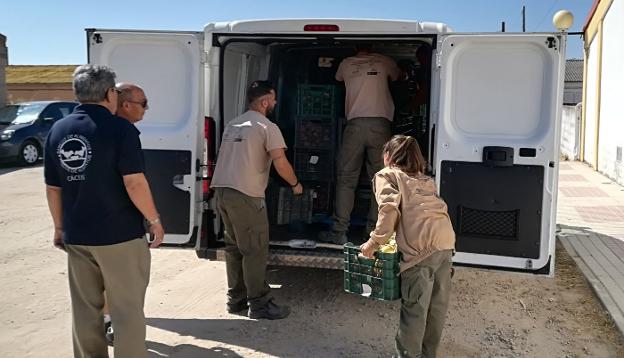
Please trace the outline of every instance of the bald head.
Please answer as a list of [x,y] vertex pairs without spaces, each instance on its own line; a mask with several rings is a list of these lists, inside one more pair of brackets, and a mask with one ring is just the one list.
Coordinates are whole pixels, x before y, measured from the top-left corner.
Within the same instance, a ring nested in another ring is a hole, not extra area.
[[118,99],[117,115],[127,120],[132,123],[135,123],[143,119],[146,110],[149,108],[147,104],[147,99],[142,88],[135,84],[129,83],[119,83],[115,86],[120,92]]

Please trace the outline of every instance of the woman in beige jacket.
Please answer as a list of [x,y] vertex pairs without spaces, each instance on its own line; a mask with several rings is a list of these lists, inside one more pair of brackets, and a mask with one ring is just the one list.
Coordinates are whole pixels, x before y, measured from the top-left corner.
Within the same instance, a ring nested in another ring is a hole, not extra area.
[[425,174],[426,163],[414,137],[397,135],[384,145],[383,154],[385,168],[376,173],[373,182],[376,199],[379,206],[378,217],[375,229],[371,232],[369,240],[361,246],[363,256],[372,257],[379,246],[388,242],[392,234],[396,232],[396,240],[399,251],[402,255],[400,267],[402,301],[399,330],[396,336],[396,353],[398,357],[435,357],[440,340],[448,306],[451,282],[452,258],[455,242],[455,236],[445,202],[438,196],[434,180]]

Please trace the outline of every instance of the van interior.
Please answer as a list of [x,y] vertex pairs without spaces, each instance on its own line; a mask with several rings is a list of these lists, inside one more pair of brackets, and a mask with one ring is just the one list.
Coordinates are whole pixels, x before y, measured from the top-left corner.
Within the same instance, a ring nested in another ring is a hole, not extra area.
[[[271,246],[287,246],[290,240],[317,240],[319,231],[331,229],[336,183],[336,160],[340,151],[342,132],[346,123],[344,83],[334,79],[339,64],[345,58],[356,54],[355,45],[364,41],[355,39],[314,42],[310,40],[290,39],[279,40],[262,38],[254,39],[229,39],[222,44],[221,73],[221,133],[228,121],[245,111],[245,90],[251,82],[258,79],[269,79],[277,88],[277,106],[269,118],[279,126],[288,147],[287,156],[304,188],[304,196],[293,197],[290,187],[272,170],[266,194],[267,211],[269,216]],[[394,134],[412,135],[418,140],[424,157],[431,163],[430,89],[431,85],[432,37],[408,39],[367,41],[376,52],[393,58],[403,73],[400,79],[389,84],[395,107],[392,129]],[[348,236],[350,242],[358,244],[367,240],[366,224],[371,200],[375,200],[371,188],[369,174],[363,165],[355,197]],[[316,250],[342,250],[342,246],[317,243]]]

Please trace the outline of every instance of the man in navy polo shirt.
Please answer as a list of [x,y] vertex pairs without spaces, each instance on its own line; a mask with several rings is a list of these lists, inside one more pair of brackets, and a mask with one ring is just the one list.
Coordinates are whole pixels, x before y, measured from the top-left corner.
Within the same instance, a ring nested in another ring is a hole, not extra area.
[[[149,109],[147,97],[141,87],[132,83],[117,83],[116,88],[118,92],[118,100],[117,104],[116,115],[128,121],[133,124],[135,124],[142,120],[147,109]],[[113,327],[110,315],[110,311],[106,302],[103,311],[105,330],[105,335],[107,342],[110,346],[114,346],[114,327]]]
[[74,357],[108,357],[107,344],[102,332],[104,324],[101,314],[105,290],[117,334],[114,350],[117,357],[145,357],[147,353],[145,343],[145,321],[143,306],[150,270],[150,255],[145,235],[144,218],[149,224],[149,230],[154,239],[150,247],[157,247],[162,241],[164,233],[144,172],[144,164],[138,130],[129,122],[114,115],[117,105],[118,93],[115,87],[115,74],[109,67],[86,65],[77,67],[73,75],[74,94],[81,104],[68,116],[55,123],[49,133],[46,143],[44,165],[47,198],[54,225],[54,245],[68,252],[68,275],[72,305]]
[[119,92],[118,100],[117,115],[129,121],[130,123],[135,124],[142,120],[147,110],[149,109],[148,100],[144,91],[140,86],[132,83],[117,83],[116,88]]

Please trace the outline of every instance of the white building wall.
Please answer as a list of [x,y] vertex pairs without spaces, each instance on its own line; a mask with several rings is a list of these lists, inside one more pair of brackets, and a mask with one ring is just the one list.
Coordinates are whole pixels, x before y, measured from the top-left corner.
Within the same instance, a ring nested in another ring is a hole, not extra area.
[[578,160],[580,153],[580,132],[581,110],[581,104],[574,106],[564,105],[562,113],[561,142],[560,147],[561,155],[565,156],[569,160]]
[[584,157],[584,161],[593,165],[595,164],[595,147],[596,119],[597,97],[598,71],[598,35],[596,35],[591,43],[589,48],[586,81],[587,79],[585,114],[585,130]]
[[619,146],[620,154],[624,147],[624,95],[621,88],[624,83],[624,0],[614,0],[604,19],[603,26],[602,69],[601,84],[600,117],[599,150],[598,170],[624,185],[624,166],[621,158],[616,158]]

